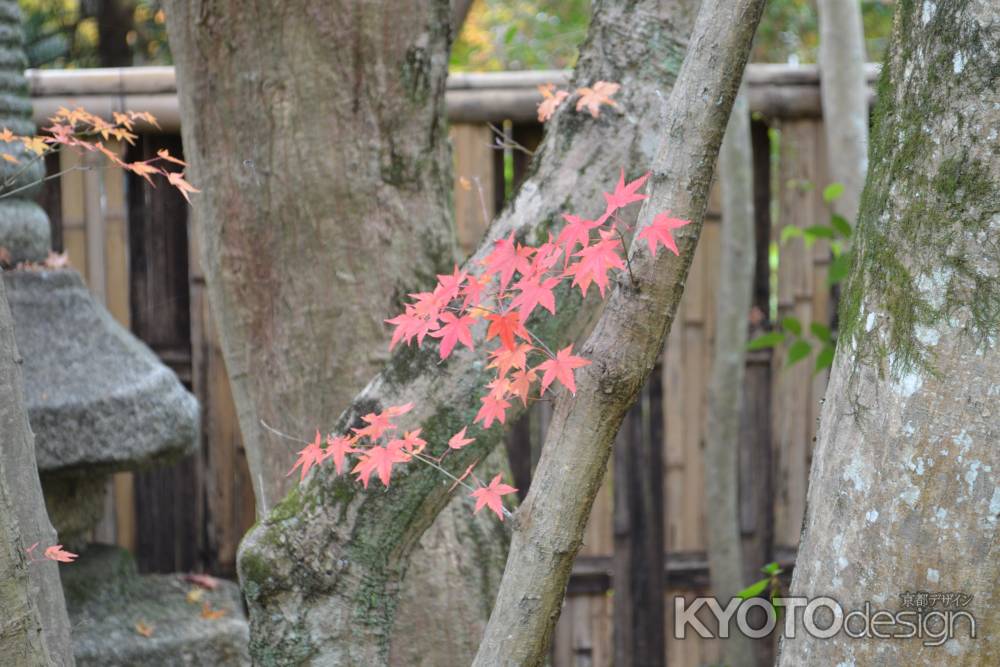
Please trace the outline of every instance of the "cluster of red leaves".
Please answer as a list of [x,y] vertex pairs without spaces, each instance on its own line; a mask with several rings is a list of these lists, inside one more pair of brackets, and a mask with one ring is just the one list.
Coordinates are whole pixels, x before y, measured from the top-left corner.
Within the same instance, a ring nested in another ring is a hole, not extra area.
[[[578,95],[575,110],[579,112],[586,110],[594,118],[598,118],[603,104],[617,109],[618,105],[612,98],[620,88],[620,84],[598,80],[593,86],[587,86],[576,89],[572,94]],[[537,86],[544,99],[538,104],[538,120],[543,123],[550,119],[560,105],[571,96],[570,91],[558,89],[553,83]]]
[[[141,121],[159,128],[154,116],[147,112],[113,112],[113,121],[109,122],[80,108],[70,110],[61,107],[51,119],[51,126],[42,129],[48,136],[19,136],[4,127],[0,134],[0,142],[21,143],[27,152],[34,154],[33,160],[42,158],[51,151],[65,148],[101,153],[113,164],[142,177],[155,187],[152,176],[161,176],[190,202],[190,193],[200,191],[185,180],[183,172],[169,171],[162,167],[161,163],[172,163],[186,168],[185,162],[173,156],[165,149],[158,151],[157,157],[144,161],[124,162],[117,153],[104,145],[108,140],[124,141],[134,145],[138,135],[134,133],[136,121]],[[21,161],[17,156],[0,151],[0,159],[16,164]]]
[[[487,368],[495,369],[473,423],[480,423],[483,430],[504,422],[513,399],[525,405],[557,384],[576,394],[575,371],[592,363],[573,354],[572,345],[553,352],[526,327],[530,316],[543,310],[556,314],[555,289],[567,279],[586,296],[592,283],[604,298],[612,270],[626,270],[624,239],[629,226],[618,214],[622,209],[649,196],[639,192],[649,177],[648,173],[626,184],[623,169],[613,193],[604,193],[604,213],[592,220],[569,214],[563,216],[567,223],[558,236],[534,248],[517,242],[514,235],[496,241],[492,250],[479,264],[477,273],[455,267],[452,274],[440,275],[433,290],[413,294],[403,313],[386,321],[395,327],[389,349],[401,343],[422,345],[429,339],[439,339],[438,356],[445,361],[460,344],[474,351],[476,344],[473,330],[480,321],[486,322],[479,343],[489,361]],[[325,446],[320,432],[301,452],[290,474],[300,467],[302,480],[313,466],[332,459],[338,475],[344,471],[347,455],[358,457],[351,471],[366,488],[373,473],[388,487],[394,466],[419,458],[435,464],[441,461],[422,453],[427,445],[418,429],[401,434],[393,420],[413,409],[411,403],[362,416],[363,426],[354,428],[350,434],[326,437]],[[653,256],[661,245],[678,254],[671,231],[689,223],[660,213],[636,237],[646,241]],[[517,491],[497,476],[487,485],[472,476],[476,486],[470,495],[476,500],[476,512],[487,506],[503,520],[502,496]],[[461,448],[474,441],[464,427],[450,438],[447,451]],[[462,483],[471,473],[472,465],[455,483]]]

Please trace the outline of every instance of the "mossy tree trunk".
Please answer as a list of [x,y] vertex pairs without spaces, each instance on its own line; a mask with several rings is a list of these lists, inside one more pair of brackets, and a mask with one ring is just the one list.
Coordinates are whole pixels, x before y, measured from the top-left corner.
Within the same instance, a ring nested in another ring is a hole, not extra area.
[[[412,548],[451,496],[445,479],[425,466],[410,465],[394,474],[390,489],[365,492],[352,480],[321,469],[282,501],[244,540],[238,562],[253,625],[253,652],[261,664],[308,662],[350,665],[380,665],[388,660],[400,583],[407,575]],[[530,174],[511,203],[495,222],[467,266],[472,267],[492,249],[492,242],[513,232],[522,242],[541,243],[562,224],[561,212],[586,212],[603,207],[602,191],[611,188],[622,165],[633,177],[649,167],[664,124],[660,112],[683,57],[694,4],[691,0],[645,0],[638,2],[597,2],[590,31],[574,79],[579,86],[599,80],[620,81],[622,112],[607,109],[598,120],[563,108],[550,123]],[[445,363],[439,363],[436,349],[403,348],[356,398],[337,426],[346,430],[363,414],[380,407],[414,401],[417,407],[406,416],[408,427],[421,427],[434,455],[441,453],[449,436],[472,422],[489,378],[479,353],[457,348]],[[558,316],[540,320],[534,328],[549,346],[564,345],[592,319],[598,301],[583,302],[567,288],[560,296]],[[473,426],[468,432],[478,440],[447,458],[447,466],[457,474],[492,450],[501,441],[502,429],[481,430]]]
[[[0,654],[3,664],[18,667],[73,664],[69,643],[69,628],[56,563],[50,561],[31,565],[39,570],[33,574],[35,579],[50,578],[58,591],[62,626],[55,625],[49,633],[55,643],[51,659],[37,604],[50,602],[42,581],[29,582],[29,566],[25,553],[25,539],[49,540],[55,537],[49,524],[47,532],[40,534],[33,530],[26,537],[21,534],[20,521],[27,520],[28,529],[34,529],[39,514],[48,523],[37,470],[34,464],[34,443],[24,405],[18,354],[13,335],[13,322],[7,302],[4,284],[0,279],[0,578]],[[27,483],[17,481],[18,475],[27,479]],[[31,479],[36,493],[29,493]],[[30,469],[22,464],[26,459],[30,461]],[[39,545],[39,551],[50,544]]]
[[907,664],[1000,665],[1000,631],[998,525],[1000,518],[1000,169],[997,138],[1000,91],[1000,6],[983,0],[957,0],[953,2],[898,2],[891,47],[880,82],[873,132],[869,176],[862,199],[853,270],[844,293],[841,312],[842,332],[821,419],[810,479],[807,516],[791,589],[792,595],[831,595],[847,609],[861,609],[868,600],[874,609],[904,610],[901,594],[918,591],[967,593],[973,599],[964,609],[977,619],[977,639],[969,639],[967,619],[956,623],[956,636],[940,647],[926,646],[925,639],[854,639],[842,633],[825,640],[804,633],[799,609],[796,639],[784,641],[779,664]]
[[[385,319],[396,313],[405,294],[432,286],[435,274],[450,272],[456,259],[452,227],[450,154],[443,114],[451,22],[448,0],[418,3],[288,2],[167,2],[168,30],[178,72],[185,154],[190,163],[190,180],[203,190],[193,209],[212,312],[217,323],[250,466],[259,517],[265,516],[298,479],[285,476],[301,447],[262,427],[262,421],[283,432],[310,439],[315,429],[326,431],[388,358]],[[424,602],[405,606],[393,635],[394,664],[434,664],[440,655],[470,656],[476,647],[464,635],[482,630],[502,566],[507,536],[484,516],[472,522],[458,506],[446,511],[414,554],[414,572],[401,598]],[[467,578],[441,576],[441,562],[470,574]]]

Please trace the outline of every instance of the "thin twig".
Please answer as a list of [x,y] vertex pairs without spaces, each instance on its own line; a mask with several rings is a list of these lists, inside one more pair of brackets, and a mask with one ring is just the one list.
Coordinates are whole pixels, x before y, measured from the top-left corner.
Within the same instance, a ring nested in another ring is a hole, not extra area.
[[534,157],[535,153],[518,142],[491,123],[488,123],[488,127],[496,134],[500,142],[492,147],[497,149],[508,148],[519,150],[526,154],[530,157]]
[[25,190],[32,188],[41,183],[57,178],[74,171],[90,171],[94,168],[91,166],[86,166],[76,165],[38,180],[6,192],[0,193],[0,199],[6,198]]

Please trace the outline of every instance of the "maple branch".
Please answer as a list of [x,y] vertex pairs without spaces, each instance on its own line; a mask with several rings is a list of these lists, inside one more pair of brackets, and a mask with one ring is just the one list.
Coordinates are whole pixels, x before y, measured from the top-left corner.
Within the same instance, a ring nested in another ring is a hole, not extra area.
[[87,165],[75,165],[59,172],[44,177],[40,179],[6,192],[0,193],[0,199],[6,198],[23,191],[34,187],[39,184],[55,179],[72,172],[77,171],[91,171],[95,167]]
[[298,443],[307,445],[311,444],[309,442],[295,437],[280,431],[266,423],[262,418],[259,423],[265,428],[274,434],[282,438]]
[[496,143],[490,146],[496,150],[508,148],[521,151],[530,157],[534,157],[535,153],[518,142],[508,135],[502,130],[498,128],[492,123],[488,123],[488,127],[497,135]]
[[483,217],[484,224],[488,227],[491,222],[486,205],[485,199],[480,177],[477,175],[472,178],[476,185],[481,206],[481,210]]
[[633,273],[627,245],[624,237],[616,225],[613,224],[612,227],[621,241],[626,265],[630,279],[633,288],[637,287],[638,283]]

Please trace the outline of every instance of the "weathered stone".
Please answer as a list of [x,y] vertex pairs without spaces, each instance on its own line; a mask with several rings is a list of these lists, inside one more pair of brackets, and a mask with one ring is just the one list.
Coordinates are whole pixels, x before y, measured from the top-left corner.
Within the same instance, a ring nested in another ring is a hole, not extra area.
[[36,436],[36,451],[39,468],[43,473],[85,471],[89,474],[132,469],[145,465],[174,460],[192,451],[197,438],[197,400],[183,388],[175,374],[162,364],[151,350],[120,326],[108,312],[94,302],[77,272],[70,270],[12,271],[3,273],[15,322],[16,341],[24,362],[25,390],[30,422]]
[[22,262],[38,262],[45,259],[51,246],[50,226],[47,215],[35,202],[12,197],[0,200],[0,246],[6,250],[5,256],[0,258],[9,260],[11,264]]
[[[184,580],[183,575],[138,575],[133,560],[126,550],[108,545],[92,545],[72,566],[63,570],[63,580],[73,631],[73,646],[77,667],[111,667],[128,665],[171,666],[207,665],[221,667],[250,664],[247,652],[248,629],[238,588],[235,583],[219,580],[215,590],[202,589]],[[198,599],[189,601],[188,593],[193,590]],[[138,631],[147,627],[150,632],[148,638]],[[221,617],[213,618],[213,613],[223,612]]]

